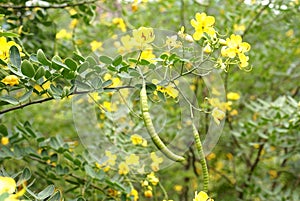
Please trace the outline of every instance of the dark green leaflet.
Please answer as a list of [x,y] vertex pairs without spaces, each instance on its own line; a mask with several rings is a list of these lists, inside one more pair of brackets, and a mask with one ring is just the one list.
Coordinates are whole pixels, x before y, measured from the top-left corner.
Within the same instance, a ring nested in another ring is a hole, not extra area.
[[180,162],[185,160],[185,158],[181,156],[179,156],[170,151],[167,147],[162,141],[158,135],[153,125],[151,117],[149,112],[148,101],[145,83],[143,83],[143,86],[140,92],[140,99],[142,114],[144,121],[145,125],[150,136],[153,142],[157,147],[164,154],[170,159],[174,161]]
[[200,156],[200,163],[202,168],[203,176],[203,191],[206,192],[208,191],[209,177],[208,170],[205,158],[204,152],[202,146],[202,145],[198,131],[194,124],[192,124],[193,128],[193,131],[195,142],[196,147]]

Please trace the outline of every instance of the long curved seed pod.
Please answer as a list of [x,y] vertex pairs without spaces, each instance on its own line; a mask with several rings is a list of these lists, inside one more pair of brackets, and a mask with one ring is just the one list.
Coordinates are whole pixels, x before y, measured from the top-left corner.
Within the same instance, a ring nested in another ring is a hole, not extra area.
[[193,131],[195,142],[196,147],[200,156],[200,163],[202,168],[203,178],[203,190],[204,192],[208,192],[209,177],[207,165],[205,158],[205,155],[203,150],[202,145],[198,131],[193,122],[192,127],[193,125]]
[[150,136],[153,142],[157,147],[160,151],[161,150],[164,155],[170,159],[177,162],[184,161],[185,159],[184,157],[176,155],[171,151],[170,151],[160,138],[157,133],[153,125],[153,123],[149,112],[148,101],[146,90],[146,86],[144,82],[141,90],[140,93],[140,99],[142,114],[144,121],[145,125]]

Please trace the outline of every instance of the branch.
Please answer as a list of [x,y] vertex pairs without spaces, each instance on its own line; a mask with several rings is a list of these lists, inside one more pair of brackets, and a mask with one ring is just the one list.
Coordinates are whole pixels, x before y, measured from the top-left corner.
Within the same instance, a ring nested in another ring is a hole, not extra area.
[[[15,110],[24,108],[28,106],[45,102],[52,100],[54,100],[54,97],[49,97],[47,98],[33,101],[23,104],[0,111],[0,115],[5,113],[10,112]],[[118,87],[114,87],[108,88],[110,87],[104,88],[102,89],[107,90],[109,90],[107,89],[114,90],[118,90],[128,88],[135,88],[132,86],[122,86]],[[81,92],[76,91],[68,95],[70,96],[71,95],[86,94],[91,92],[93,91],[79,91]]]
[[269,3],[267,4],[259,10],[259,11],[250,22],[246,28],[243,34],[242,35],[243,38],[248,32],[252,26],[255,21],[260,17],[264,10],[266,10],[272,2],[273,1],[269,1]]
[[7,8],[18,9],[24,9],[29,8],[27,9],[40,8],[48,9],[53,8],[55,9],[60,8],[73,7],[82,5],[86,4],[90,4],[95,3],[98,1],[96,0],[92,0],[90,1],[84,1],[76,3],[65,3],[61,4],[43,5],[27,5],[29,6],[23,5],[10,5],[4,4],[0,5],[0,8],[9,9]]

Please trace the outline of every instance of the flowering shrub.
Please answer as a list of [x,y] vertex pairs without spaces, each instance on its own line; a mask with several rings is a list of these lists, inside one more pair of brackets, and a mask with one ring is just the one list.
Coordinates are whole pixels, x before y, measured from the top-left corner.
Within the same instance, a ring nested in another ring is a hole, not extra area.
[[[224,200],[299,200],[298,149],[299,111],[299,88],[297,83],[299,58],[299,34],[296,27],[299,23],[299,1],[282,2],[238,1],[139,1],[13,1],[0,2],[0,116],[0,200],[78,200],[162,200],[166,201],[183,200],[203,201]],[[223,135],[215,148],[224,126]]]

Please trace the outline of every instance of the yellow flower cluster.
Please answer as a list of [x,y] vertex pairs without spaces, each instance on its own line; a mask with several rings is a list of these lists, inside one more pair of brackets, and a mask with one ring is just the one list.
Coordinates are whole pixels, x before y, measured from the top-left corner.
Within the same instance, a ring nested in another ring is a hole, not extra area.
[[[170,85],[166,86],[166,87],[158,85],[158,81],[159,82],[157,79],[153,79],[152,82],[152,83],[156,85],[156,91],[159,91],[163,93],[168,97],[170,97],[174,99],[178,97],[179,93],[177,89],[174,89],[176,88]],[[154,92],[155,93],[157,94],[158,93]]]
[[109,151],[105,151],[105,156],[106,160],[102,163],[100,164],[96,162],[95,164],[97,168],[102,169],[103,169],[104,173],[105,172],[109,171],[111,167],[115,165],[116,163],[117,156],[114,154],[113,154]]
[[72,37],[72,33],[68,32],[66,29],[62,29],[57,33],[56,34],[56,39],[71,39]]
[[223,57],[227,57],[233,59],[237,57],[238,57],[239,61],[239,65],[240,69],[243,69],[249,65],[248,61],[249,59],[249,57],[244,54],[249,51],[251,47],[249,43],[245,42],[242,41],[242,37],[239,35],[232,34],[229,39],[228,37],[226,40],[225,46],[222,47],[221,52],[221,53]]
[[1,82],[7,85],[14,86],[14,85],[18,85],[19,83],[19,78],[17,76],[13,75],[10,75],[6,76],[3,80],[2,78]]
[[26,189],[25,187],[24,187],[18,192],[14,194],[15,190],[16,192],[16,187],[17,187],[16,183],[14,179],[10,177],[4,177],[0,176],[0,196],[5,193],[6,193],[10,194],[8,196],[4,201],[19,201],[19,199],[18,198],[22,196],[25,193]]
[[6,62],[8,61],[9,57],[9,51],[12,46],[16,46],[20,52],[20,55],[23,56],[24,56],[24,53],[22,53],[22,49],[18,44],[13,41],[9,41],[8,43],[6,37],[2,37],[4,36],[0,37],[0,59]]

